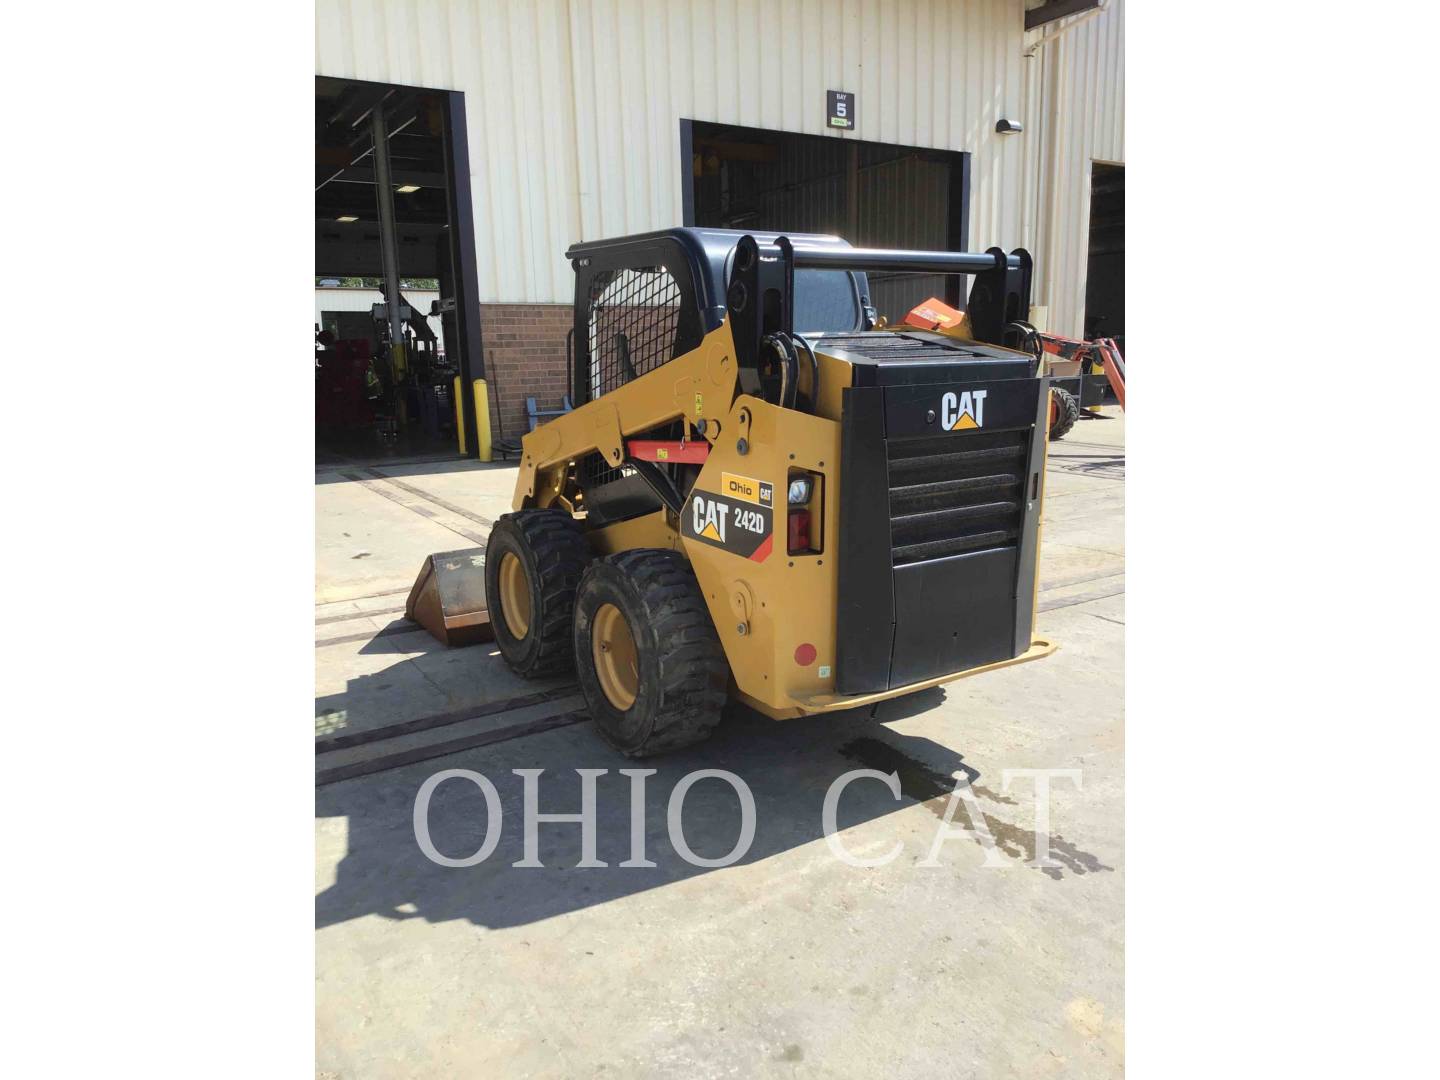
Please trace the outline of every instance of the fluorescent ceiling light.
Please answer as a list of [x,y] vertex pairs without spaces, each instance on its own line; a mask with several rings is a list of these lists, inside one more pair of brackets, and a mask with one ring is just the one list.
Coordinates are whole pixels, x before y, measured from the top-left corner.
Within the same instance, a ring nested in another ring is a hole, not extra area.
[[358,221],[358,217],[351,215],[343,215],[336,218],[337,222],[349,223]]
[[420,185],[408,184],[397,187],[396,191],[399,193],[412,193],[420,189]]

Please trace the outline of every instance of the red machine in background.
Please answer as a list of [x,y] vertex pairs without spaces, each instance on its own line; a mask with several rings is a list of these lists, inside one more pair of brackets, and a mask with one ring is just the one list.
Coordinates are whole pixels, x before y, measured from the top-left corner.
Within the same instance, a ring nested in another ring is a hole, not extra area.
[[350,444],[353,449],[368,441],[369,449],[431,451],[455,438],[453,388],[458,371],[440,350],[440,342],[428,323],[428,314],[410,304],[401,293],[402,340],[392,344],[386,303],[371,304],[371,335],[337,340],[334,332],[316,327],[316,430],[322,437]]
[[1100,337],[1084,340],[1040,332],[1038,338],[1045,355],[1056,359],[1046,361],[1052,387],[1050,422],[1052,440],[1064,437],[1078,419],[1080,410],[1103,403],[1105,387],[1111,389],[1120,408],[1125,409],[1124,358],[1114,338]]
[[[1026,331],[1026,343],[1051,379],[1050,439],[1059,439],[1069,432],[1078,419],[1081,411],[1103,404],[1107,386],[1121,407],[1125,408],[1124,359],[1115,338],[1095,337],[1085,340],[1038,331],[1028,323],[1018,322],[1010,324]],[[907,313],[902,324],[969,340],[971,334],[967,315],[932,297]]]
[[374,406],[371,398],[374,392],[371,354],[372,344],[368,338],[334,341],[329,332],[321,332],[317,337],[316,362],[316,428],[321,431],[349,430],[368,427],[375,419]]

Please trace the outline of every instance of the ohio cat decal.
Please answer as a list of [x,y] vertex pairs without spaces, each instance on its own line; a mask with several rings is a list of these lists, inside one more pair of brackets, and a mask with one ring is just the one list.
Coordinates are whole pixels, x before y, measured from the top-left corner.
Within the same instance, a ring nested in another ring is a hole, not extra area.
[[[759,501],[761,484],[750,480],[754,498],[724,496],[697,489],[693,489],[687,505],[681,516],[681,531],[683,536],[715,546],[752,561],[762,562],[770,555],[773,545],[773,513],[771,507]],[[766,482],[764,488],[768,497],[773,488]]]
[[721,485],[726,497],[738,499],[765,506],[771,506],[773,502],[773,484],[729,472],[721,472]]

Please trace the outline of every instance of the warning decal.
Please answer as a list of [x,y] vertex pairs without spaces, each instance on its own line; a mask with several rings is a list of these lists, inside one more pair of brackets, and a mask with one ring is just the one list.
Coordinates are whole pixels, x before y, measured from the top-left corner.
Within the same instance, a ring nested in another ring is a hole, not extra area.
[[[702,541],[753,561],[763,562],[772,550],[772,511],[769,505],[757,505],[747,500],[724,497],[696,489],[691,494],[688,505],[681,516],[681,531],[683,536]],[[760,494],[758,482],[750,481],[754,485],[757,503]],[[724,474],[727,482],[731,474]]]

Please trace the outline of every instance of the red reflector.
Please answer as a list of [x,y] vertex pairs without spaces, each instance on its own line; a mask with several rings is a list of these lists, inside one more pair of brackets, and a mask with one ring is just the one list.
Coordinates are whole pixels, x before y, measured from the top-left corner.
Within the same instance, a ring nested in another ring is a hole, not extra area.
[[808,666],[814,662],[817,655],[817,650],[812,644],[804,643],[797,647],[794,654],[794,658],[797,664],[801,666]]
[[810,521],[810,514],[808,510],[790,511],[788,518],[788,544],[789,552],[793,554],[809,549]]

